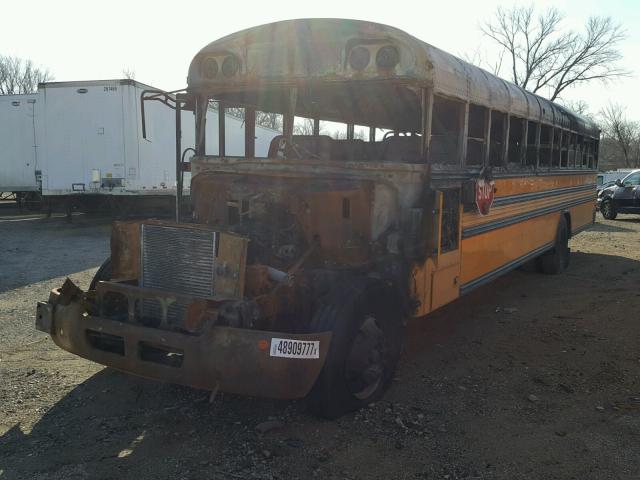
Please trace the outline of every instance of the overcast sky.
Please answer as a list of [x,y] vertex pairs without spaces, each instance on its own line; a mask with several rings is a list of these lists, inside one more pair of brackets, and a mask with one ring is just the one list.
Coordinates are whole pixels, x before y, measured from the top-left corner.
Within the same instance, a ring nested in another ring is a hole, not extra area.
[[[417,1],[367,2],[354,0],[288,1],[208,1],[186,0],[171,2],[127,0],[89,1],[40,1],[3,3],[0,33],[0,54],[29,58],[49,69],[58,81],[121,78],[123,69],[133,70],[137,80],[168,90],[185,87],[188,64],[198,50],[208,43],[225,35],[245,28],[277,20],[308,17],[328,17],[351,18],[373,21],[395,26],[433,45],[459,56],[472,52],[479,46],[491,56],[491,42],[481,35],[479,26],[482,21],[491,18],[498,4],[511,5],[507,2],[485,1]],[[567,26],[579,29],[590,15],[607,15],[622,23],[628,31],[628,38],[622,46],[623,66],[633,72],[632,76],[603,86],[600,82],[572,89],[565,95],[566,99],[587,101],[592,112],[596,112],[610,101],[626,105],[628,116],[640,121],[640,94],[637,89],[640,70],[640,2],[636,0],[559,0],[552,2],[544,0],[536,2],[541,7],[553,5],[565,13]]]

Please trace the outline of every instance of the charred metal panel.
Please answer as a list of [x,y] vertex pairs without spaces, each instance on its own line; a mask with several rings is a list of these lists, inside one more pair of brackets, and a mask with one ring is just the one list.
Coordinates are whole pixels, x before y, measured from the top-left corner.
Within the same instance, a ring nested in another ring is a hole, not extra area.
[[138,279],[140,275],[140,228],[141,222],[137,221],[117,221],[112,223],[111,238],[111,254],[112,278],[117,279]]
[[[263,107],[268,104],[275,111],[283,111],[286,88],[290,86],[301,86],[317,88],[321,85],[336,89],[339,82],[352,86],[359,80],[358,89],[378,85],[388,90],[387,94],[367,96],[383,102],[386,97],[398,98],[397,92],[408,91],[410,86],[432,86],[436,95],[450,96],[487,106],[535,121],[539,120],[538,112],[529,109],[541,100],[543,121],[551,123],[553,119],[553,109],[548,101],[532,93],[522,91],[519,87],[393,27],[364,21],[332,19],[302,19],[272,23],[238,32],[211,43],[197,54],[190,65],[188,81],[190,89],[194,91],[211,90],[223,96],[231,92],[254,90],[258,93],[247,104]],[[325,98],[320,102],[316,102],[317,117],[331,119],[339,108],[342,100],[317,94],[313,98]],[[380,48],[385,46],[395,48],[399,54],[397,64],[390,69],[377,68],[375,58]],[[219,65],[231,56],[237,60],[239,66],[233,75],[226,76],[219,73],[211,79],[206,77],[213,60]],[[599,128],[594,122],[571,112],[575,124],[580,124],[583,133],[592,136],[599,135]],[[358,46],[368,52],[369,62],[358,68],[354,68],[350,55]],[[393,112],[407,112],[405,105],[397,101],[395,106],[385,105],[389,111],[387,117],[401,117]],[[373,124],[381,125],[382,116],[374,116]],[[275,86],[283,88],[279,99],[277,90]],[[350,105],[352,111],[357,111],[356,105]]]
[[[298,79],[320,79],[332,81],[349,78],[373,78],[377,79],[419,74],[424,76],[428,68],[418,40],[400,30],[373,23],[348,20],[316,19],[305,19],[279,22],[269,24],[235,33],[210,44],[201,50],[190,65],[188,80],[190,88],[225,84],[229,85],[256,84],[267,81],[278,81]],[[397,64],[391,68],[380,68],[376,61],[378,50],[385,46],[395,47],[399,55]],[[236,57],[240,66],[234,75],[212,74],[208,67],[214,61],[219,65],[230,56]],[[353,68],[349,60],[349,54],[357,45],[369,49],[370,61],[362,68]]]
[[[370,227],[359,232],[375,241],[385,231],[399,220],[401,209],[414,207],[423,194],[426,165],[362,162],[323,162],[315,160],[300,160],[292,161],[269,159],[254,160],[208,157],[193,157],[192,162],[194,176],[192,182],[192,201],[197,222],[215,224],[222,218],[226,218],[226,204],[220,201],[231,196],[255,194],[266,191],[273,195],[289,190],[299,196],[323,189],[326,193],[342,190],[349,184],[348,189],[371,189]],[[337,210],[339,222],[341,210]]]
[[[59,290],[53,290],[48,303],[51,307],[54,328],[51,334],[53,341],[61,348],[87,359],[133,374],[203,389],[250,395],[257,395],[276,398],[301,398],[309,392],[325,361],[331,340],[331,332],[300,334],[254,330],[208,325],[202,333],[195,335],[157,329],[89,314],[83,304],[76,299],[67,305],[58,304]],[[270,356],[270,343],[273,338],[318,342],[317,358],[298,360]]]
[[227,233],[221,233],[219,238],[218,262],[215,270],[216,294],[218,297],[237,298],[242,298],[244,293],[245,273],[248,239],[239,236]]
[[[192,186],[194,214],[197,221],[252,238],[249,248],[249,263],[266,264],[285,271],[289,269],[306,249],[317,241],[320,248],[314,255],[329,260],[351,263],[359,263],[367,258],[374,228],[373,221],[383,221],[384,225],[377,224],[374,229],[379,234],[397,221],[397,198],[392,188],[386,187],[387,195],[380,195],[380,202],[373,196],[383,189],[370,180],[324,177],[319,175],[294,177],[284,172],[278,177],[259,174],[256,170],[253,175],[222,173],[207,173],[195,175]],[[375,218],[372,213],[373,207],[378,212]],[[220,257],[224,250],[221,242]]]

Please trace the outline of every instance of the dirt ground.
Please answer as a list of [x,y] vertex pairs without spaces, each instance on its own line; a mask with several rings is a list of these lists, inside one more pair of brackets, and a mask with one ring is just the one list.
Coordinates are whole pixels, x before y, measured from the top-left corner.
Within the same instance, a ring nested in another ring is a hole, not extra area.
[[[68,276],[85,288],[108,251],[108,221],[78,215],[70,225],[60,218],[19,215],[2,208],[0,212],[0,480],[27,479],[307,479],[640,479],[640,217],[621,215],[617,221],[602,220],[570,242],[573,252],[570,269],[562,275],[549,276],[518,270],[409,326],[408,339],[395,382],[381,402],[330,423],[306,414],[303,402],[281,402],[224,395],[209,403],[209,393],[123,375],[57,349],[47,336],[33,330],[35,305]],[[256,432],[256,426],[271,419],[277,428],[266,433]]]

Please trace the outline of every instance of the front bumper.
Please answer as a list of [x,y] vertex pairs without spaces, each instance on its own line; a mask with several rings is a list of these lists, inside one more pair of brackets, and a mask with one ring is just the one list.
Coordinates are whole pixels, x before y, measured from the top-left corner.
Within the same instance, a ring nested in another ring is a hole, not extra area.
[[[293,334],[217,326],[211,327],[198,336],[152,328],[90,315],[80,300],[59,303],[60,289],[54,289],[48,302],[38,302],[35,328],[48,333],[60,348],[92,361],[135,375],[208,390],[263,397],[291,399],[304,397],[311,389],[323,366],[331,339],[331,333]],[[310,359],[273,357],[270,353],[271,338],[310,341],[319,341],[319,358]]]

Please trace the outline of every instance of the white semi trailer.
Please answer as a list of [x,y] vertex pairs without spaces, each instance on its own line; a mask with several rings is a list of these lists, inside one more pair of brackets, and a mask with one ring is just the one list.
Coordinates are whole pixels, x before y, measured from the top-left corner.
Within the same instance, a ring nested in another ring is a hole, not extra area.
[[37,135],[39,123],[38,110],[39,106],[37,94],[26,94],[22,95],[0,95],[0,193],[15,195],[18,199],[27,197],[32,194],[37,195],[39,187],[40,154]]
[[[175,111],[160,102],[145,102],[144,112],[146,135],[142,132],[141,92],[154,88],[132,80],[110,80],[104,81],[55,82],[39,84],[39,133],[41,145],[38,151],[42,168],[42,194],[49,203],[67,204],[98,203],[108,200],[132,198],[161,199],[168,201],[176,194],[175,131]],[[227,114],[225,118],[227,155],[242,155],[244,151],[244,125],[243,120]],[[271,141],[279,132],[256,125],[256,155],[266,156]],[[194,146],[194,136],[192,112],[182,111],[182,149]],[[207,130],[217,131],[217,115],[208,115]],[[185,173],[185,193],[188,194],[189,174]],[[217,144],[209,147],[217,150]]]
[[[41,193],[47,205],[83,208],[104,205],[139,205],[142,198],[148,204],[171,205],[176,192],[175,137],[175,111],[160,102],[145,102],[144,112],[146,135],[143,136],[141,103],[140,98],[143,91],[155,88],[132,80],[103,80],[97,81],[50,82],[40,84],[36,94],[0,96],[0,192],[15,192],[22,199],[29,192],[35,196]],[[225,118],[225,151],[228,156],[243,155],[245,135],[243,119],[227,114]],[[256,156],[266,156],[271,140],[281,132],[256,125],[255,134]],[[182,111],[182,150],[194,146],[194,136],[192,112]],[[213,109],[207,117],[208,151],[217,153],[218,114]],[[184,178],[185,194],[189,192],[189,172]]]

